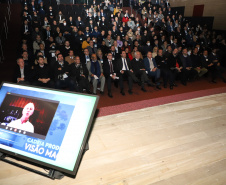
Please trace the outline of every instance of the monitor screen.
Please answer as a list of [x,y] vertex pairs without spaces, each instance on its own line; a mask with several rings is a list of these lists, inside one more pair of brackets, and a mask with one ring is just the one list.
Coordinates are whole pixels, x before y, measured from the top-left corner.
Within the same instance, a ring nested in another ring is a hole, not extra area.
[[6,83],[2,83],[0,91],[0,152],[16,156],[22,159],[33,162],[39,165],[54,169],[69,175],[75,175],[79,166],[79,165],[91,125],[99,98],[100,97],[91,95],[74,93],[65,91],[59,91],[50,89],[46,89],[29,86]]

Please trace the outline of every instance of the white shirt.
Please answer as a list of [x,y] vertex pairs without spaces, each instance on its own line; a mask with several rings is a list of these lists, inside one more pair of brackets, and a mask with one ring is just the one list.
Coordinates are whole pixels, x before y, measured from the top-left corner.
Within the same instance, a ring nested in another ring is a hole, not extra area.
[[21,76],[21,78],[24,78],[24,68],[20,68]]
[[151,70],[155,68],[151,57],[151,59],[148,58],[150,66],[150,68]]
[[28,32],[28,27],[29,26],[25,25],[25,32]]
[[113,62],[109,60],[108,60],[110,68],[112,64],[112,72],[114,72],[113,66]]
[[[129,70],[126,60],[127,59],[122,58],[123,64],[122,70],[126,70],[126,67],[127,66],[128,71]],[[125,64],[124,62],[125,60]],[[124,65],[126,64],[126,66]]]
[[25,131],[29,132],[34,133],[34,127],[28,120],[27,122],[22,124],[21,121],[21,119],[16,119],[18,120],[12,121],[7,125],[7,126],[11,127]]

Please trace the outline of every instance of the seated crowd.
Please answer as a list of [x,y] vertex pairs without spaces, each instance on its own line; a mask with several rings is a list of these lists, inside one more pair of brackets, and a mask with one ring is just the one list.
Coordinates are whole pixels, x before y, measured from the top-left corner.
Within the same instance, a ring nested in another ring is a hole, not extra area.
[[17,61],[18,67],[15,72],[14,81],[21,84],[28,84],[59,89],[66,88],[72,91],[92,93],[97,95],[97,87],[100,86],[100,94],[104,93],[105,82],[106,83],[109,97],[113,97],[111,89],[113,85],[120,88],[120,93],[125,96],[124,85],[124,80],[128,81],[128,93],[132,95],[133,83],[137,83],[141,88],[142,91],[146,92],[145,84],[161,90],[161,83],[165,89],[168,87],[172,89],[177,86],[176,79],[186,86],[187,82],[196,80],[203,76],[210,75],[212,83],[216,83],[217,76],[226,82],[223,75],[225,64],[226,45],[224,36],[218,35],[214,31],[208,30],[206,26],[192,25],[184,20],[182,15],[174,14],[171,10],[169,0],[163,0],[157,1],[149,0],[142,4],[140,3],[134,5],[138,16],[131,15],[128,10],[122,11],[121,4],[113,2],[104,2],[97,4],[94,0],[92,5],[88,6],[84,4],[79,12],[58,7],[55,1],[24,0],[22,18],[23,22],[22,29],[22,41],[18,53],[18,57]]

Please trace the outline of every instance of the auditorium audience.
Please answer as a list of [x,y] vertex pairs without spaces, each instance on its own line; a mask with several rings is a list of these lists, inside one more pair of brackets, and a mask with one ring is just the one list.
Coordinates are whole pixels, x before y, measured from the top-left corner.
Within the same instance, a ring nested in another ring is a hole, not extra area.
[[69,9],[57,4],[55,0],[47,1],[32,0],[23,2],[22,23],[22,42],[18,51],[17,68],[14,75],[14,81],[18,83],[30,83],[44,87],[54,87],[58,89],[67,88],[72,91],[84,92],[96,94],[100,84],[100,94],[104,94],[105,79],[107,84],[108,96],[112,99],[112,84],[119,85],[121,94],[125,96],[124,85],[124,80],[128,81],[129,86],[128,90],[129,94],[133,94],[133,81],[142,86],[141,90],[146,92],[145,84],[153,86],[151,82],[153,80],[157,89],[161,91],[161,78],[163,81],[163,87],[167,88],[168,84],[171,90],[178,85],[175,83],[178,79],[183,85],[187,85],[188,81],[198,80],[210,74],[211,82],[216,84],[218,76],[226,83],[224,76],[226,61],[226,45],[224,36],[208,29],[206,25],[193,25],[176,12],[171,9],[169,0],[148,0],[143,3],[133,1],[133,9],[137,11],[138,15],[136,17],[127,9],[122,8],[120,2],[111,1],[108,3],[98,3],[93,0],[93,4],[81,6],[73,5]]

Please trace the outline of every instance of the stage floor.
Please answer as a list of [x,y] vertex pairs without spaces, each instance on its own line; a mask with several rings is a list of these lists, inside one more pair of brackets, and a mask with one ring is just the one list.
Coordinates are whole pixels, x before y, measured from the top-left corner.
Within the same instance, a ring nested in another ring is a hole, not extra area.
[[62,180],[52,180],[13,166],[0,161],[0,184],[5,185],[9,184],[44,185],[55,185],[59,184],[78,185],[189,185],[193,184],[198,185],[222,185],[226,183],[226,93],[213,95],[152,107],[142,109],[108,116],[98,117],[89,141],[90,150],[86,152],[75,180],[65,176]]

